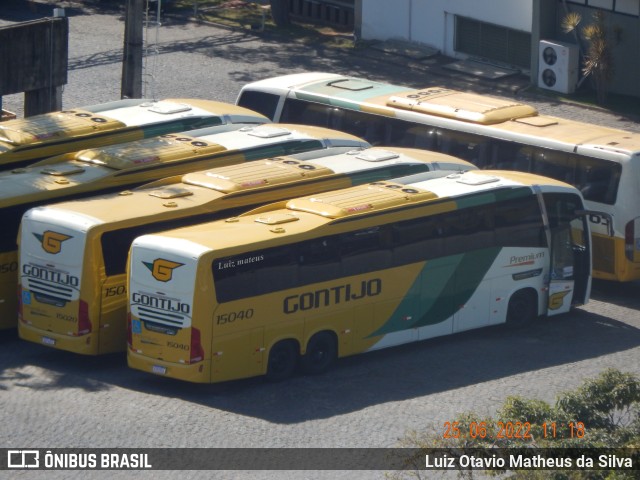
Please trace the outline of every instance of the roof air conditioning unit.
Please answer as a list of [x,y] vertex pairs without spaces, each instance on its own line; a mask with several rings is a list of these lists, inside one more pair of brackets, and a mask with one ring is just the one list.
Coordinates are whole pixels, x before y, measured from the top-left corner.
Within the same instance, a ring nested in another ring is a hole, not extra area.
[[539,87],[562,93],[574,93],[578,78],[579,53],[577,45],[569,44],[556,41],[541,40],[539,44],[539,66],[538,85]]

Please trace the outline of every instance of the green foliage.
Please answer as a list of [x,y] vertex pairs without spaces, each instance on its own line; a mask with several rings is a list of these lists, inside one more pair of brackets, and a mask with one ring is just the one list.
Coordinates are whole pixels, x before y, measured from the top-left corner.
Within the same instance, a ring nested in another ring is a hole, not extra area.
[[588,380],[579,388],[573,392],[568,392],[558,399],[557,406],[573,418],[580,419],[592,428],[604,429],[609,432],[613,432],[628,418],[632,408],[640,402],[640,385],[633,375],[609,369],[605,371],[596,379]]
[[[482,417],[473,412],[462,413],[442,428],[431,428],[423,432],[409,431],[400,442],[400,447],[418,449],[425,451],[430,449],[507,448],[640,448],[640,381],[635,375],[608,368],[595,378],[587,380],[577,389],[559,394],[554,405],[537,399],[528,399],[518,396],[509,396],[493,417]],[[638,473],[615,469],[562,471],[538,470],[529,469],[511,472],[467,470],[459,473],[460,478],[473,478],[474,474],[505,475],[510,479],[519,480],[556,479],[561,480],[619,480],[635,478]],[[424,454],[416,455],[415,470],[391,473],[388,477],[398,480],[405,478],[434,478],[434,471],[419,471],[424,464]]]

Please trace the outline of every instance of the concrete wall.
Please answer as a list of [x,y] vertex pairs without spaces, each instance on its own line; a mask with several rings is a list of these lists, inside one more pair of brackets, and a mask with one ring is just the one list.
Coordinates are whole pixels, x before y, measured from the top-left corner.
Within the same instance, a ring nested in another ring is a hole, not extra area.
[[363,0],[362,9],[362,39],[386,40],[393,38],[419,42],[438,49],[446,55],[455,56],[453,49],[454,29],[454,15],[460,15],[530,33],[532,21],[532,0],[372,0]]
[[[537,84],[537,66],[538,44],[540,39],[560,40],[575,43],[575,37],[563,34],[560,25],[564,12],[561,3],[556,0],[356,0],[356,4],[361,8],[360,15],[361,22],[356,22],[362,39],[377,40],[398,39],[416,42],[428,45],[451,57],[465,58],[454,51],[454,16],[459,15],[533,34],[531,48],[533,84]],[[615,75],[609,91],[615,93],[640,97],[640,55],[640,19],[635,15],[637,4],[632,0],[620,0],[619,9],[628,5],[630,16],[606,11],[609,25],[621,28],[620,41],[614,48]],[[583,24],[588,23],[594,10],[574,3],[567,3],[569,10],[583,14]],[[605,2],[611,9],[612,2]]]

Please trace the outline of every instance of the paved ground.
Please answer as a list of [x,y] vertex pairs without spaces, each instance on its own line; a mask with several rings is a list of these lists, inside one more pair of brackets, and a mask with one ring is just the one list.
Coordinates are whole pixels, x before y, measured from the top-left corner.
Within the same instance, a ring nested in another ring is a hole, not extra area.
[[[610,366],[640,374],[640,285],[612,286],[597,282],[592,303],[569,314],[516,332],[498,328],[441,339],[341,360],[333,371],[318,377],[298,377],[281,384],[267,384],[259,379],[201,386],[170,381],[127,369],[123,354],[97,358],[82,358],[18,340],[14,331],[0,332],[0,445],[12,448],[43,447],[391,447],[408,429],[439,428],[459,412],[470,410],[490,414],[509,395],[518,394],[553,401],[555,396]],[[371,50],[354,55],[296,44],[284,46],[273,38],[196,23],[169,15],[161,29],[148,32],[159,52],[148,64],[155,76],[153,95],[159,98],[182,96],[234,101],[241,84],[264,77],[306,70],[339,71],[418,86],[439,83],[502,95],[515,95],[512,87],[441,72],[437,66],[402,62]],[[64,92],[64,105],[69,107],[111,100],[119,97],[123,22],[117,10],[68,8],[71,34],[69,83]],[[622,116],[553,101],[526,91],[516,93],[545,112],[640,131],[640,124]],[[210,472],[206,478],[365,479],[382,477],[382,472]],[[176,473],[29,472],[24,478],[175,478]],[[28,18],[32,13],[20,1],[6,0],[0,7],[0,24]],[[5,97],[5,108],[20,111],[20,95]],[[198,472],[182,472],[183,478],[203,478]]]
[[[0,393],[2,397],[0,445],[13,448],[92,447],[392,447],[407,430],[429,428],[442,432],[445,423],[461,412],[470,410],[489,415],[508,395],[521,395],[553,402],[557,393],[579,386],[583,380],[609,367],[640,374],[640,300],[637,295],[638,284],[619,288],[597,283],[593,301],[587,306],[553,320],[544,320],[524,330],[489,329],[344,359],[331,371],[319,377],[297,377],[280,384],[267,384],[259,378],[216,385],[190,385],[127,370],[123,354],[97,358],[82,358],[18,340],[12,331],[0,333]],[[208,478],[382,478],[382,472],[306,472],[256,472],[230,475],[217,472]],[[105,471],[73,475],[67,471],[41,478],[107,478]],[[160,472],[152,478],[170,478],[169,474]],[[185,473],[185,478],[202,478],[196,473]]]

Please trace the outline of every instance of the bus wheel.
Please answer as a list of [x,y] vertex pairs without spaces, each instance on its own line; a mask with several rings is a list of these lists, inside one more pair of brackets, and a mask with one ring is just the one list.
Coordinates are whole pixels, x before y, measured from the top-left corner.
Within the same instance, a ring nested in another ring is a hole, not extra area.
[[528,289],[520,290],[513,294],[509,301],[506,321],[508,326],[515,327],[521,327],[532,322],[537,316],[537,296],[534,290]]
[[266,376],[269,381],[281,381],[291,376],[296,367],[298,359],[298,352],[295,342],[286,340],[276,343],[271,349],[269,355],[267,371]]
[[309,341],[305,354],[301,359],[301,367],[303,372],[309,374],[319,374],[325,372],[333,363],[337,357],[337,346],[335,336],[328,332],[321,332],[314,335]]

